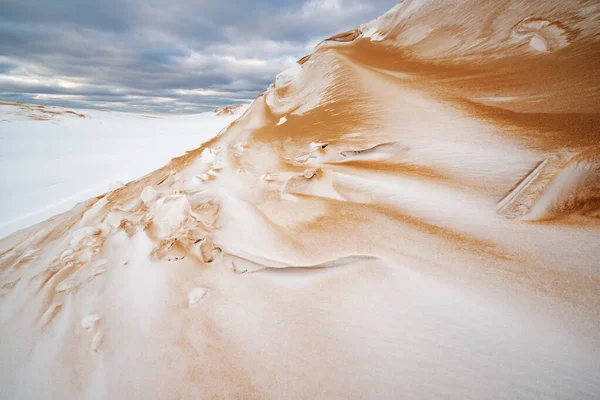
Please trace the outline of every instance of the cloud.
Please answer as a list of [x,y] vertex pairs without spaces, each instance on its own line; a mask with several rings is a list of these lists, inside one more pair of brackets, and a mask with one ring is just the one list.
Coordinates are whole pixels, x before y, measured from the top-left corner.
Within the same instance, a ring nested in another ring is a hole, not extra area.
[[179,0],[167,4],[162,0],[114,0],[92,1],[70,0],[4,0],[0,5],[0,99],[61,105],[82,108],[105,108],[129,111],[158,112],[199,112],[221,106],[250,100],[270,84],[277,73],[311,51],[312,45],[332,34],[352,28],[381,14],[394,5],[395,0],[376,0],[368,2],[353,0],[308,0],[301,2],[290,0],[224,1],[210,0]]

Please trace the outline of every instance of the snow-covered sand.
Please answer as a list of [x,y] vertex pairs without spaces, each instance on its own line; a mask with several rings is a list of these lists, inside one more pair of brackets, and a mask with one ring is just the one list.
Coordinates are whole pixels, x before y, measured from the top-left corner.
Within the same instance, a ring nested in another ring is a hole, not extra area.
[[213,137],[223,128],[242,114],[246,106],[234,109],[230,112],[210,112],[194,115],[168,116],[154,116],[92,110],[72,110],[58,107],[0,104],[0,191],[2,195],[0,202],[0,237],[4,237],[15,231],[42,221],[54,215],[68,210],[79,202],[109,191],[111,184],[126,183],[162,166],[172,158],[181,155]]
[[78,204],[74,209],[0,241],[0,350],[3,373],[0,378],[2,398],[60,398],[479,399],[597,399],[600,392],[600,111],[600,24],[600,9],[585,1],[554,1],[406,0],[377,20],[324,41],[279,78],[222,134],[154,172],[104,196]]

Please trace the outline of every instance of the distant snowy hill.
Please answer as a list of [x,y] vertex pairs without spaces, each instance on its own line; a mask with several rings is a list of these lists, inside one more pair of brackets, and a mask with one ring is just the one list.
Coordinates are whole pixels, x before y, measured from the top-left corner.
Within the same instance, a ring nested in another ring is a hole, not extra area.
[[199,146],[241,115],[246,109],[247,105],[227,107],[234,112],[220,113],[216,111],[193,115],[157,116],[90,110],[70,110],[65,108],[0,102],[0,191],[3,195],[0,201],[0,237],[44,220],[51,216],[68,210],[79,202],[108,191],[110,185],[119,182],[126,183],[164,165],[171,159]]

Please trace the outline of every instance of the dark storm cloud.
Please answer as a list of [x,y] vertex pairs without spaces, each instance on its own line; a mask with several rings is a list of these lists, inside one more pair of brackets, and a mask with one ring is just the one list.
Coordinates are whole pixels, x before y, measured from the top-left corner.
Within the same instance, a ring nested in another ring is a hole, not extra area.
[[103,108],[147,112],[196,112],[252,99],[272,82],[276,74],[307,53],[316,42],[332,34],[352,28],[381,14],[394,5],[396,0],[357,1],[353,0],[260,0],[256,1],[176,0],[169,2],[156,0],[1,0],[0,5],[0,99],[77,107]]

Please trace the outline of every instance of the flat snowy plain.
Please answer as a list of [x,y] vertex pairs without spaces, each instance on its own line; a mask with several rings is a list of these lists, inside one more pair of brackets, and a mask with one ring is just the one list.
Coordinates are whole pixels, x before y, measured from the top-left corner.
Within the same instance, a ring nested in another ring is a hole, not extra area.
[[79,202],[109,191],[111,185],[119,182],[126,183],[165,165],[169,160],[197,147],[217,134],[246,110],[246,106],[238,109],[231,115],[217,115],[213,112],[190,115],[156,116],[94,110],[70,110],[58,107],[47,107],[28,105],[0,104],[0,238],[44,220],[54,215],[68,210]]

